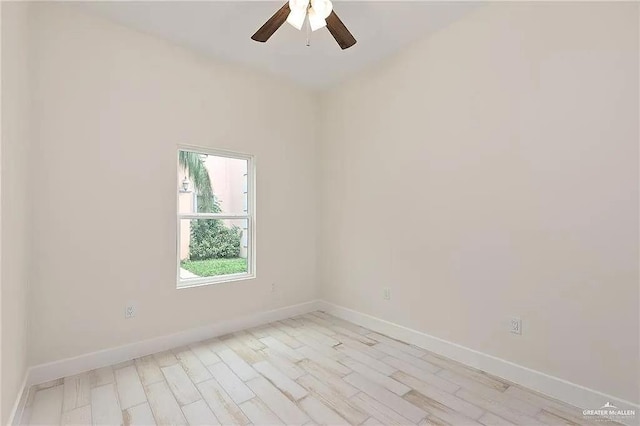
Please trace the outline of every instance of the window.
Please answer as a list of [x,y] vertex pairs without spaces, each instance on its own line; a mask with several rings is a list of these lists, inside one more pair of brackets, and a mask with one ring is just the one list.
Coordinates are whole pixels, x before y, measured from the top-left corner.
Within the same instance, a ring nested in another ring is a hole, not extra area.
[[183,288],[250,278],[255,277],[255,240],[253,236],[255,227],[254,202],[253,157],[248,155],[196,148],[182,148],[178,150],[177,201],[177,268],[177,288]]

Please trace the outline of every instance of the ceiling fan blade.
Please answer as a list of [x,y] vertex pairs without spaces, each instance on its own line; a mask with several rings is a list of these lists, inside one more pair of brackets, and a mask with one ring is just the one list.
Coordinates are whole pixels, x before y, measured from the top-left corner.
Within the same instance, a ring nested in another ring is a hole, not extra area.
[[290,12],[289,2],[286,2],[285,5],[280,8],[251,38],[252,39],[259,42],[266,42],[275,32],[286,20]]
[[348,48],[356,44],[356,40],[343,23],[334,11],[333,10],[329,16],[326,19],[327,28],[330,32],[334,38],[343,50]]

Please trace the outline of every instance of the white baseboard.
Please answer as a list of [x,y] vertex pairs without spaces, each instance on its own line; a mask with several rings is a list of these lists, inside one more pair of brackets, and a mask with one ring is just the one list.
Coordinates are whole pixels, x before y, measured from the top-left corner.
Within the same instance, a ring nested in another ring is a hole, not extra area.
[[319,299],[268,311],[259,312],[228,320],[224,320],[210,325],[196,328],[173,334],[133,343],[118,347],[98,351],[49,363],[33,366],[28,369],[23,386],[23,390],[16,401],[9,425],[18,420],[22,410],[19,406],[24,405],[23,396],[24,390],[34,385],[92,370],[178,347],[230,333],[284,319],[318,310],[320,303]]
[[27,400],[28,384],[28,370],[26,370],[24,378],[21,387],[16,400],[14,404],[11,412],[9,416],[9,426],[18,425],[22,413]]
[[385,320],[324,301],[320,301],[321,309],[337,317],[411,344],[507,380],[582,409],[597,409],[609,402],[623,410],[635,410],[636,416],[628,421],[636,422],[640,413],[640,405],[537,371],[494,356],[471,349]]

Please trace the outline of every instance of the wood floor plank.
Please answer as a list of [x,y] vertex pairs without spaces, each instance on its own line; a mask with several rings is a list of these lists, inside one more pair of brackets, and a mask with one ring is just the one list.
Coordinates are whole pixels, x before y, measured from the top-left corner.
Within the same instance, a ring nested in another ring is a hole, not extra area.
[[91,391],[92,420],[94,425],[119,425],[123,424],[123,420],[122,411],[119,404],[117,395],[115,385],[113,383],[93,388]]
[[603,419],[586,419],[582,413],[583,410],[573,406],[565,404],[560,401],[542,395],[534,391],[525,389],[516,385],[512,385],[503,393],[525,401],[531,404],[539,407],[544,411],[553,415],[564,419],[568,422],[579,424],[594,425],[602,425]]
[[351,398],[350,399],[356,406],[382,424],[387,425],[404,425],[415,424],[397,412],[364,393],[360,392]]
[[263,361],[252,365],[255,369],[272,383],[283,393],[292,400],[296,401],[307,395],[307,391],[279,370],[272,364],[267,361]]
[[[582,414],[572,414],[567,412],[567,410],[554,408],[555,407],[548,407],[540,411],[536,417],[537,418],[541,418],[541,415],[545,412],[553,415],[560,418],[565,419],[564,421],[568,423],[573,423],[583,425],[600,426],[604,422],[611,421],[606,418],[599,417],[586,419]],[[617,426],[622,425],[619,423]]]
[[132,365],[134,365],[134,360],[132,359],[130,360],[125,361],[112,365],[111,367],[114,371],[115,373],[115,370],[119,369]]
[[92,424],[92,411],[90,401],[87,405],[73,409],[69,411],[63,413],[60,425],[63,426],[86,426]]
[[219,352],[218,355],[223,361],[241,380],[246,381],[256,377],[258,377],[258,373],[243,359],[232,349],[228,349]]
[[[541,407],[533,405],[527,402],[513,396],[507,393],[498,391],[480,384],[473,382],[473,385],[468,385],[455,392],[461,392],[465,390],[495,404],[498,404],[516,411],[530,417],[535,417],[536,414],[540,412]],[[465,383],[467,382],[461,381],[458,383]]]
[[106,384],[110,384],[115,382],[112,366],[107,366],[109,367],[105,367],[93,370],[88,373],[90,378],[90,384],[92,388],[95,387],[102,386]]
[[[233,351],[236,354],[249,365],[258,362],[265,360],[266,356],[262,350],[255,350],[247,345],[245,340],[233,340],[235,341],[229,342],[229,346]],[[263,348],[265,348],[263,344]]]
[[583,423],[578,423],[568,419],[560,415],[557,415],[546,410],[541,410],[536,416],[537,421],[541,424],[549,425],[554,426],[577,426]]
[[423,426],[455,426],[448,422],[447,422],[432,414],[429,415],[429,416],[418,425]]
[[216,363],[221,361],[219,357],[209,348],[209,346],[205,344],[201,342],[190,346],[190,348],[203,365],[208,366]]
[[382,426],[380,422],[376,419],[372,417],[371,417],[366,420],[366,421],[362,423],[362,426]]
[[306,314],[301,314],[293,317],[291,318],[299,322],[305,326],[312,325],[313,323],[312,321],[307,318],[306,319]]
[[504,394],[517,398],[542,409],[546,409],[550,412],[556,410],[560,413],[564,414],[568,417],[572,418],[573,417],[578,418],[582,417],[582,410],[568,405],[554,399],[548,398],[536,392],[525,389],[518,386],[511,386],[505,390]]
[[190,426],[206,426],[217,425],[221,424],[204,400],[200,400],[182,407],[183,413],[187,420]]
[[293,318],[289,318],[287,319],[281,320],[281,322],[293,328],[302,327],[304,324],[297,320]]
[[306,374],[308,374],[296,364],[289,359],[283,356],[279,353],[271,350],[267,348],[261,351],[265,356],[266,361],[267,360],[287,376],[294,380]]
[[138,374],[143,385],[147,386],[151,384],[159,382],[164,380],[164,376],[161,371],[153,356],[144,356],[146,357],[139,358],[135,360],[135,364]]
[[307,389],[311,394],[328,407],[335,411],[342,417],[352,424],[359,424],[365,421],[369,416],[361,410],[347,398],[343,395],[337,392],[315,377],[308,375],[298,378],[298,383]]
[[344,354],[350,358],[365,364],[381,373],[386,375],[390,375],[398,370],[398,369],[386,363],[381,360],[374,358],[362,352],[342,344],[335,347],[336,350]]
[[378,342],[382,343],[400,350],[408,354],[419,358],[427,354],[427,351],[424,350],[392,338],[376,333],[370,333],[366,335],[366,336]]
[[259,339],[269,336],[268,329],[272,326],[269,324],[268,324],[256,327],[246,330],[248,333]]
[[[175,355],[183,369],[194,384],[213,378],[211,374],[206,367],[200,360],[193,351],[189,349],[186,349],[175,353]],[[213,352],[209,351],[214,356]]]
[[245,383],[224,363],[219,363],[208,367],[213,376],[226,392],[233,400],[236,404],[240,404],[254,397],[255,395]]
[[[509,426],[514,424],[496,415],[489,412],[484,413],[478,420],[478,422],[486,426]],[[532,425],[537,423],[533,422]]]
[[202,398],[201,395],[180,364],[178,363],[161,369],[166,379],[168,385],[175,398],[180,406],[192,403]]
[[333,336],[344,345],[350,347],[359,351],[371,357],[378,359],[382,358],[387,355],[376,348],[377,344],[375,345],[368,345],[344,335],[339,335]]
[[298,404],[315,423],[319,425],[347,425],[350,423],[333,410],[311,395],[308,395],[299,401]]
[[89,372],[80,374],[64,378],[63,412],[70,411],[83,406],[90,404],[91,400],[91,382]]
[[[334,358],[335,357],[340,356],[340,353],[335,350],[333,345],[328,344],[311,336],[305,328],[305,333],[301,333],[298,337],[298,340],[308,347],[313,349],[318,352],[326,356]],[[337,346],[341,342],[336,341],[335,340]]]
[[305,329],[304,327],[298,326],[294,327],[284,321],[278,321],[274,323],[275,327],[285,333],[294,338],[303,333],[304,333]]
[[178,363],[178,361],[172,351],[165,351],[153,355],[154,358],[159,367],[166,367],[171,366]]
[[147,426],[156,424],[149,404],[147,402],[124,410],[123,414],[124,422],[124,426]]
[[444,391],[419,380],[400,371],[393,374],[392,377],[424,395],[454,410],[459,412],[472,419],[478,419],[483,413],[482,409],[450,393]]
[[211,350],[216,354],[220,351],[229,349],[229,347],[226,343],[225,341],[218,339],[220,338],[215,338],[205,342],[209,348]]
[[308,416],[302,411],[288,398],[283,394],[264,377],[257,377],[247,382],[247,385],[264,403],[268,407],[274,412],[278,413],[279,418],[287,424],[304,424],[310,420]]
[[311,322],[312,324],[316,325],[321,326],[327,329],[331,329],[332,323],[332,322],[312,313],[310,313],[303,315],[303,317]]
[[454,393],[461,387],[457,384],[449,381],[435,374],[407,362],[393,357],[389,356],[382,359],[382,361],[409,375],[414,377],[428,384],[436,387],[448,393]]
[[156,422],[159,425],[187,425],[187,422],[174,396],[166,382],[162,381],[144,387],[148,398],[148,402]]
[[293,349],[296,349],[304,345],[298,339],[290,335],[281,330],[278,324],[274,325],[266,330],[270,336],[277,338],[281,342]]
[[319,324],[317,322],[310,324],[307,328],[328,336],[334,336],[338,333],[336,331],[331,329],[329,324],[327,324],[327,326]]
[[401,396],[410,391],[411,388],[395,380],[391,377],[384,375],[361,363],[347,358],[348,359],[341,360],[340,362],[355,372],[393,392],[397,395]]
[[31,424],[38,425],[58,425],[61,419],[64,394],[64,385],[60,385],[39,390],[35,394],[31,409],[30,418],[29,420]]
[[344,327],[336,325],[332,325],[331,329],[337,332],[338,335],[346,336],[354,340],[359,342],[370,346],[374,345],[378,342],[374,340],[364,335],[363,335]]
[[221,424],[226,425],[232,424],[235,425],[248,425],[250,421],[243,412],[215,379],[199,383],[197,386],[205,401]]
[[294,363],[304,358],[304,356],[300,354],[295,350],[286,345],[275,338],[270,336],[267,336],[260,339],[261,342],[270,349],[279,353],[286,358],[290,360]]
[[443,369],[435,374],[451,382],[459,384],[462,387],[472,390],[481,390],[488,388],[499,392],[503,392],[510,386],[503,381],[496,378],[492,377],[485,373],[478,371],[469,371],[469,369],[453,371],[449,369]]
[[240,407],[251,422],[255,425],[278,425],[284,422],[257,397],[240,404]]
[[266,346],[251,334],[244,331],[234,333],[239,340],[245,345],[255,351],[263,350]]
[[135,366],[131,365],[120,369],[115,370],[115,377],[117,390],[121,409],[124,410],[144,403],[147,399]]
[[297,364],[301,367],[308,373],[318,379],[332,390],[348,398],[359,392],[357,389],[346,382],[338,375],[318,364],[309,360],[302,360]]
[[416,406],[420,407],[431,415],[434,415],[453,425],[481,425],[476,421],[437,401],[426,396],[415,390],[413,390],[403,396],[404,399]]
[[427,412],[379,385],[369,380],[357,373],[353,373],[343,378],[344,380],[376,400],[400,413],[408,419],[415,423],[420,421],[427,416]]
[[322,327],[316,327],[318,326],[306,328],[305,326],[304,333],[299,334],[302,336],[306,336],[311,338],[320,343],[329,347],[335,346],[342,343],[334,337],[338,334],[334,330],[330,330],[331,334],[326,333],[318,330],[329,330]]
[[490,412],[498,416],[503,419],[516,424],[534,424],[538,421],[535,418],[519,412],[498,402],[494,401],[487,397],[472,392],[464,388],[455,393],[456,396],[466,401]]
[[308,346],[305,346],[296,350],[304,358],[306,358],[320,365],[335,374],[341,376],[348,375],[352,370],[340,363],[334,359],[323,354]]
[[328,321],[332,324],[346,328],[361,335],[365,335],[371,333],[371,330],[365,328],[350,322],[344,320],[321,311],[317,311],[312,314]]
[[441,370],[441,368],[421,358],[411,355],[385,343],[379,343],[372,347],[379,351],[384,352],[387,356],[391,356],[395,358],[409,363],[419,368],[430,372],[435,373]]

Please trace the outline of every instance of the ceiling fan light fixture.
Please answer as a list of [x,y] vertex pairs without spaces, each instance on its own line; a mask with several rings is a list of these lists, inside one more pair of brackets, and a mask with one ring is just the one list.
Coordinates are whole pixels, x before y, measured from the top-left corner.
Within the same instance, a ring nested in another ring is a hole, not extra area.
[[301,30],[306,16],[306,10],[296,10],[292,9],[288,16],[286,21],[291,25],[296,28],[296,29]]
[[312,8],[309,11],[309,21],[310,27],[312,31],[315,31],[326,26],[326,20],[320,15]]
[[318,16],[324,20],[330,15],[333,9],[332,1],[328,0],[311,0],[311,6],[313,10]]
[[[272,35],[283,25],[285,21],[288,22],[297,29],[301,30],[308,15],[309,15],[309,29],[313,28],[314,31],[325,26],[343,51],[356,44],[356,40],[342,21],[333,10],[333,6],[330,0],[287,0],[285,4],[276,11],[251,37],[252,40],[263,43],[269,40]],[[307,45],[309,45],[309,38],[307,34]]]

